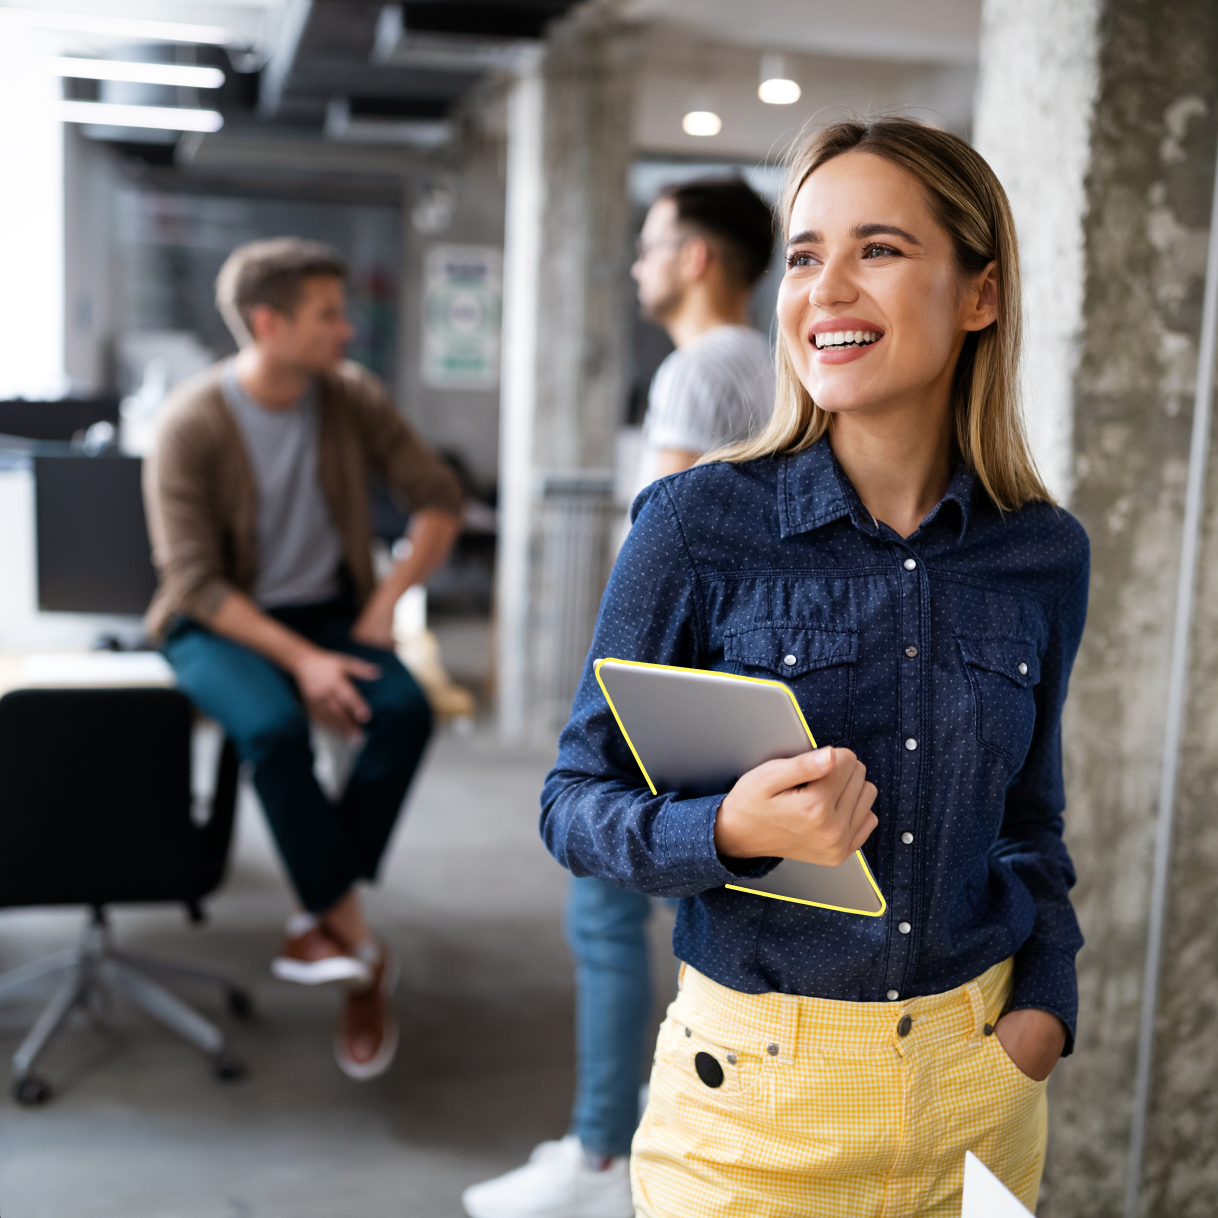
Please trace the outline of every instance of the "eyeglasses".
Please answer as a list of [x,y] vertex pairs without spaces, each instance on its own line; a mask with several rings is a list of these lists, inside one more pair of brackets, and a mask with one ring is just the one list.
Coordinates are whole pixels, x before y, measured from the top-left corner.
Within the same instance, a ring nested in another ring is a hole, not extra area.
[[640,237],[635,243],[636,259],[640,261],[645,260],[656,250],[665,248],[674,249],[680,248],[692,238],[688,236],[676,239],[646,242]]

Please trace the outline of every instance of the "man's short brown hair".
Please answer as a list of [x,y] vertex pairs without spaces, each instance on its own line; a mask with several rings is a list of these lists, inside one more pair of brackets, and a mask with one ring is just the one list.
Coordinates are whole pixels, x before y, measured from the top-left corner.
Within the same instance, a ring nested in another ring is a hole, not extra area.
[[292,237],[284,237],[250,243],[235,249],[225,261],[216,279],[216,305],[239,345],[245,345],[251,338],[250,319],[254,306],[265,305],[289,317],[299,304],[306,279],[321,276],[347,279],[348,268],[338,251],[324,243]]
[[717,247],[727,280],[740,288],[750,288],[765,274],[772,256],[774,243],[774,224],[772,210],[740,176],[711,176],[669,185],[661,191],[659,197],[669,199],[676,205],[678,224],[713,243]]

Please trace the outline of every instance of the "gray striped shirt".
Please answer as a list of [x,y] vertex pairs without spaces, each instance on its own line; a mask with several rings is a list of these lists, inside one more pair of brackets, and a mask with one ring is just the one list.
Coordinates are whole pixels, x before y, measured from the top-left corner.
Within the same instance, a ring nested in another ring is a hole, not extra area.
[[775,386],[773,366],[768,342],[762,334],[748,326],[726,325],[707,331],[694,342],[669,354],[657,371],[651,385],[635,494],[658,477],[659,453],[661,449],[680,449],[701,454],[759,432],[767,424],[773,409]]

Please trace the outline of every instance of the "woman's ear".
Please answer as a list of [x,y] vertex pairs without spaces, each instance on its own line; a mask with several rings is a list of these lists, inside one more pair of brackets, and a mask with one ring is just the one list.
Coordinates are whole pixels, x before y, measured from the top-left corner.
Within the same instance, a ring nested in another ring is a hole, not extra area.
[[965,296],[965,315],[963,319],[963,329],[970,331],[981,331],[996,321],[998,309],[998,280],[996,262],[991,261],[972,281]]

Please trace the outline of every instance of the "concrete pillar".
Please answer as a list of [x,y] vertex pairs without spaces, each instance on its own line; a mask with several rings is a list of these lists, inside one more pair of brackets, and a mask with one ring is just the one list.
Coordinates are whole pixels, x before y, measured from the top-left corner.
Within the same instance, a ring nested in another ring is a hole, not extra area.
[[613,444],[624,406],[630,221],[627,181],[631,154],[631,34],[612,25],[574,18],[552,31],[543,61],[520,75],[509,99],[503,386],[501,424],[498,678],[501,727],[508,737],[550,731],[565,720],[592,629],[609,558]]
[[[1062,1064],[1050,1085],[1050,1149],[1041,1214],[1054,1218],[1099,1218],[1124,1212],[1163,731],[1218,120],[1218,10],[1210,0],[985,0],[976,132],[979,146],[997,168],[1015,204],[1025,262],[1028,331],[1027,408],[1038,457],[1054,489],[1067,492],[1092,541],[1091,609],[1066,715],[1067,838],[1080,874],[1075,899],[1088,943],[1080,956],[1080,1024],[1075,1056]],[[1218,779],[1218,486],[1211,457],[1170,883],[1144,1174],[1134,1212],[1158,1215],[1211,1214],[1218,1195],[1218,1050],[1218,837],[1213,828]]]

